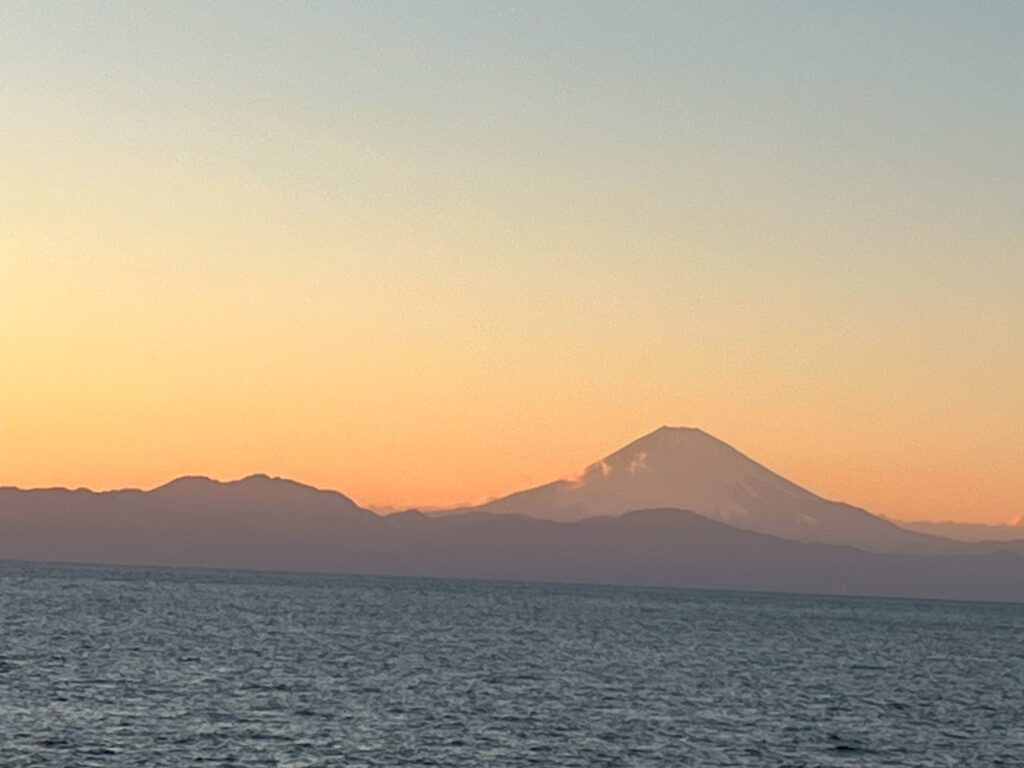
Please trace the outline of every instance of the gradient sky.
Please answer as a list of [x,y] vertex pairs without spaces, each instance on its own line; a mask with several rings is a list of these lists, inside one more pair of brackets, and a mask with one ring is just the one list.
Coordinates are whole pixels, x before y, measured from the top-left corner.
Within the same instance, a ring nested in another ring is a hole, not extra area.
[[0,482],[24,486],[150,487],[187,472],[229,479],[261,470],[344,491],[365,505],[436,505],[480,499],[568,475],[662,423],[700,426],[804,486],[892,517],[1003,522],[1024,509],[1024,3],[280,3],[5,3],[0,14]]

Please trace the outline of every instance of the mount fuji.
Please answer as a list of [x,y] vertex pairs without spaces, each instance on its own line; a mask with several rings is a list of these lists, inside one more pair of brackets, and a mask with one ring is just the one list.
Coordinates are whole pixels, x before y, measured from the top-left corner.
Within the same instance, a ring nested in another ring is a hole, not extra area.
[[950,551],[950,542],[942,538],[908,530],[860,508],[821,497],[793,483],[700,429],[663,426],[589,466],[576,478],[557,481],[490,501],[475,508],[501,514],[517,513],[550,520],[569,522],[597,516],[617,515],[637,509],[666,508],[685,509],[738,528],[798,541],[845,545],[876,552],[940,553]]

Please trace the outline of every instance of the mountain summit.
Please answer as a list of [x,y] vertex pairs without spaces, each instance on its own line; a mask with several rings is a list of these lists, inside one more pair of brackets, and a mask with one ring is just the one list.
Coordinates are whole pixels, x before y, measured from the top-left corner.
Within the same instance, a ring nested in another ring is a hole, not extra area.
[[147,492],[152,503],[175,504],[188,504],[195,508],[212,507],[219,510],[234,509],[273,511],[283,515],[310,513],[368,515],[368,511],[361,508],[345,495],[337,491],[320,489],[290,479],[259,474],[253,474],[238,480],[221,481],[203,476],[183,476]]
[[512,494],[480,506],[496,513],[520,513],[551,520],[572,521],[595,516],[617,515],[631,510],[659,507],[685,509],[740,528],[800,541],[847,545],[879,552],[897,551],[942,552],[949,544],[938,538],[908,531],[864,510],[842,503],[826,500],[789,481],[700,429],[662,426],[588,467],[580,476]]

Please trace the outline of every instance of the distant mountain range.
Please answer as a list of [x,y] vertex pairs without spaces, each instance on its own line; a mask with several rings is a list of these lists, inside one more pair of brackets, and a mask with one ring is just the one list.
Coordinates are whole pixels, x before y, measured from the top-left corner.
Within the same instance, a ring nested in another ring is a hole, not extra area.
[[0,488],[0,559],[318,571],[468,578],[635,584],[681,587],[1024,601],[1024,541],[957,541],[903,528],[860,509],[823,499],[794,485],[700,430],[661,428],[590,466],[579,478],[517,493],[478,508],[427,515],[414,511],[382,516],[362,508],[342,494],[259,474],[232,483],[187,476],[147,492]]
[[936,522],[917,521],[913,522],[899,522],[900,527],[914,531],[961,541],[977,542],[986,541],[1019,541],[1024,540],[1024,521],[1006,525],[995,525],[949,522]]
[[497,513],[520,513],[551,520],[572,521],[594,516],[615,515],[628,510],[663,507],[685,509],[732,526],[797,541],[848,545],[876,552],[942,553],[951,551],[947,541],[907,529],[848,504],[825,500],[780,476],[700,429],[662,427],[589,466],[577,479],[558,481],[507,496],[477,507]]

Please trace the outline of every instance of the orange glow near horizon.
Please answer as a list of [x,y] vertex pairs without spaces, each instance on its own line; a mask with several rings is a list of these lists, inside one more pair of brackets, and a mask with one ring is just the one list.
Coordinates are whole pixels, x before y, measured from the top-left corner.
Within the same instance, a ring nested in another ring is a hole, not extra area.
[[[152,488],[180,475],[201,474],[228,481],[261,471],[344,492],[362,505],[378,508],[441,507],[480,501],[573,474],[659,424],[654,404],[613,413],[554,384],[548,394],[554,413],[523,402],[493,408],[486,384],[473,391],[448,391],[444,410],[437,410],[438,389],[426,403],[407,401],[399,384],[375,402],[363,391],[374,411],[348,413],[343,399],[316,403],[308,390],[299,397],[250,388],[149,393],[143,398],[127,400],[121,392],[79,382],[74,392],[52,392],[54,406],[32,412],[14,405],[9,373],[5,388],[1,483],[26,487]],[[895,432],[845,425],[820,427],[809,411],[778,412],[778,420],[747,428],[725,402],[711,402],[709,392],[690,394],[708,413],[706,420],[688,419],[784,476],[825,497],[847,501],[896,519],[932,519],[1003,523],[1019,514],[1020,480],[1008,451],[1003,466],[935,438],[906,441]],[[385,410],[396,418],[379,429],[373,419]],[[677,395],[675,408],[697,411]],[[651,393],[656,403],[669,394]],[[445,419],[448,414],[463,414],[463,419]]]
[[[340,490],[366,506],[444,506],[480,500],[567,476],[663,423],[699,426],[788,478],[825,497],[847,501],[894,518],[1004,522],[1024,512],[1024,445],[1021,428],[1024,359],[1003,354],[1013,342],[1013,307],[991,298],[994,328],[949,320],[946,306],[919,304],[883,319],[861,312],[858,298],[823,309],[817,278],[778,275],[749,263],[753,275],[700,258],[580,276],[585,264],[553,265],[542,283],[521,290],[558,246],[493,273],[472,260],[478,242],[397,275],[377,261],[380,247],[353,239],[318,243],[301,265],[279,255],[274,216],[289,215],[287,200],[274,198],[258,211],[269,231],[265,242],[229,229],[231,249],[247,257],[230,262],[183,234],[191,209],[157,241],[149,225],[107,221],[99,230],[75,216],[51,221],[42,208],[10,206],[6,224],[0,335],[0,482],[17,486],[153,487],[185,473],[231,479],[260,471]],[[158,250],[193,254],[188,261],[152,256]],[[63,194],[53,185],[33,191],[42,200]],[[447,277],[430,280],[433,266],[445,266]],[[321,230],[335,227],[324,213]]]
[[12,9],[0,32],[6,70],[0,130],[0,483],[19,486],[152,487],[187,473],[230,479],[261,472],[340,490],[363,505],[401,507],[471,503],[570,475],[661,424],[696,425],[807,489],[894,518],[1002,523],[1024,514],[1024,151],[1019,137],[1021,46],[1011,26],[991,23],[984,43],[942,44],[962,20],[892,8],[915,34],[889,39],[899,23],[795,8],[784,25],[771,6],[744,9],[745,24],[713,4],[629,14],[630,35],[619,7],[522,12],[452,8],[415,30],[395,6],[269,7],[259,14],[201,5],[126,13],[114,6],[81,6],[69,22],[41,5]]

